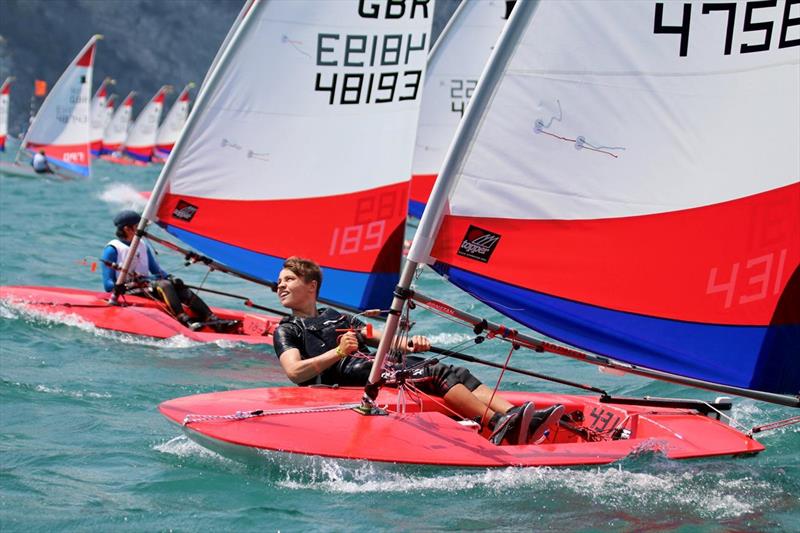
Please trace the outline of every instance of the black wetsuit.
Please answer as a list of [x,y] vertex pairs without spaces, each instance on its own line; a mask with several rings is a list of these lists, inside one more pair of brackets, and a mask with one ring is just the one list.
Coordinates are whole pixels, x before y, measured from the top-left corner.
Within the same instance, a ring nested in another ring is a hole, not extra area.
[[[294,348],[298,349],[303,359],[309,359],[336,348],[341,333],[335,330],[348,328],[361,329],[365,324],[356,318],[329,308],[318,309],[318,316],[305,318],[289,317],[283,319],[273,335],[273,344],[278,358],[287,350]],[[415,385],[424,391],[442,396],[454,385],[463,384],[472,392],[482,383],[465,368],[437,363],[415,368],[413,375]],[[300,384],[302,386],[317,384],[349,386],[362,386],[367,383],[372,364],[370,359],[347,356],[314,378]],[[358,338],[358,352],[369,353],[363,338],[359,333]],[[421,357],[409,356],[405,359],[410,367],[422,361]]]

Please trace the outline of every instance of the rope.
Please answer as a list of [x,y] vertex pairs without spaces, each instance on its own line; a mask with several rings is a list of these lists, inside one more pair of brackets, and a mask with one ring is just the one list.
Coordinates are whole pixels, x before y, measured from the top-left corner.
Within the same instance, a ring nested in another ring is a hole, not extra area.
[[760,426],[753,427],[749,433],[758,433],[764,431],[772,430],[791,425],[800,423],[800,416],[795,416],[787,419],[782,420],[765,424]]
[[487,403],[486,408],[481,418],[481,425],[483,425],[483,421],[486,420],[487,415],[490,407],[498,390],[506,369],[509,363],[514,350],[515,346],[512,344],[500,374],[498,378],[489,400]]
[[205,415],[189,414],[184,417],[183,424],[185,426],[192,423],[212,421],[235,421],[258,417],[266,416],[290,414],[299,414],[340,411],[352,409],[360,406],[360,402],[359,403],[347,404],[327,406],[276,410],[267,411],[263,410],[241,411],[228,415]]

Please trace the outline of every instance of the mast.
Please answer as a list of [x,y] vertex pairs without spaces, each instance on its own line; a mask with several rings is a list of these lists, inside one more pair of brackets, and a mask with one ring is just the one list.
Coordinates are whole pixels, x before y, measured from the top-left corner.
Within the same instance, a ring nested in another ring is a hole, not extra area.
[[418,265],[428,257],[451,190],[457,179],[460,168],[469,150],[470,145],[506,68],[539,3],[539,0],[519,0],[515,6],[481,77],[454,137],[414,238],[396,290],[384,332],[376,354],[361,404],[368,409],[372,406],[377,395],[383,364],[396,334],[402,309],[409,296],[409,288]]
[[119,295],[121,294],[136,251],[147,226],[155,216],[162,200],[162,196],[165,189],[174,164],[183,148],[183,139],[189,136],[194,129],[197,110],[203,107],[208,94],[218,85],[221,71],[228,58],[238,46],[240,40],[240,36],[248,26],[255,13],[263,6],[264,2],[258,2],[254,0],[254,5],[247,12],[231,37],[227,47],[221,54],[209,73],[200,89],[195,105],[190,114],[185,125],[176,142],[173,152],[172,157],[168,158],[154,186],[136,231],[136,235],[131,243],[130,250],[122,267],[109,303],[116,304]]

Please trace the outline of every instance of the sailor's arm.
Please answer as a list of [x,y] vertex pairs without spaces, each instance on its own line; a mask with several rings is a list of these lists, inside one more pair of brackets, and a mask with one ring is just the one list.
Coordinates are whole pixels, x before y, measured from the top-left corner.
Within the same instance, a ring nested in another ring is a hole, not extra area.
[[[403,347],[408,352],[423,352],[430,349],[430,342],[428,338],[424,336],[414,336],[410,339],[411,343],[411,347]],[[378,347],[383,334],[382,330],[372,329],[372,337],[367,336],[367,327],[362,328],[361,332],[365,339],[366,344],[372,347]]]
[[343,334],[338,345],[334,348],[314,357],[303,359],[298,348],[288,348],[280,354],[279,361],[287,376],[293,383],[301,384],[315,377],[358,349],[358,342],[354,332],[350,332]]

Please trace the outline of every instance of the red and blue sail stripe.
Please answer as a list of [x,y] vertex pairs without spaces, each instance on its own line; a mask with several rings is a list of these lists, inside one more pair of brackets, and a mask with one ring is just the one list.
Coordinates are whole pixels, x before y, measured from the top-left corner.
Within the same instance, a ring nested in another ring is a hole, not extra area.
[[136,160],[144,162],[148,162],[151,160],[153,152],[153,146],[139,147],[135,147],[125,146],[124,152],[128,156]]
[[[446,216],[432,255],[437,258],[436,268],[458,286],[504,314],[555,339],[634,365],[722,384],[780,394],[800,393],[800,219],[800,184],[794,183],[774,190],[718,204],[666,213],[599,220],[520,220]],[[499,237],[485,263],[458,253],[470,236],[490,232]]]
[[425,206],[428,201],[436,179],[436,174],[413,175],[410,181],[409,190],[408,215],[416,218],[421,219]]
[[160,204],[158,219],[168,231],[200,252],[232,268],[267,282],[275,282],[285,258],[298,255],[318,262],[323,269],[323,282],[320,294],[320,300],[351,310],[386,309],[391,301],[393,291],[398,281],[404,231],[407,181],[364,191],[316,198],[269,200],[234,200],[212,199],[166,193]]

